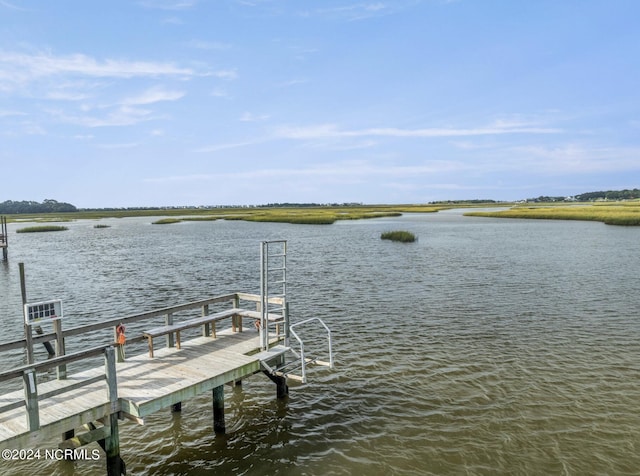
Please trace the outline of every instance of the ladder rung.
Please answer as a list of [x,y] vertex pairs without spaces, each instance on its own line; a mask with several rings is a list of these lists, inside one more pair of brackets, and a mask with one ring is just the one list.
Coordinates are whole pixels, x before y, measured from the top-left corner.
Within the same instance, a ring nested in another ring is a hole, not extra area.
[[285,257],[286,255],[285,253],[277,254],[271,254],[271,253],[267,256],[272,257]]
[[276,268],[268,268],[267,270],[268,272],[275,271],[283,271],[287,269],[286,267],[280,267]]

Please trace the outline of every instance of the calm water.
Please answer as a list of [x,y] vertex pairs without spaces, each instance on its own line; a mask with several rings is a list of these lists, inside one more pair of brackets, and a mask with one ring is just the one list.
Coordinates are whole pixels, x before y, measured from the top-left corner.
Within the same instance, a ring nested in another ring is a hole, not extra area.
[[[306,386],[292,384],[288,401],[276,401],[274,384],[259,374],[244,382],[242,390],[225,388],[227,435],[214,437],[210,394],[184,402],[182,414],[157,413],[143,425],[121,424],[122,455],[131,475],[237,474],[264,475],[585,474],[640,474],[640,230],[585,222],[506,220],[463,217],[459,211],[313,226],[216,221],[151,227],[149,218],[102,220],[112,227],[94,230],[92,220],[69,223],[69,232],[15,235],[16,224],[10,225],[10,262],[0,265],[0,316],[4,341],[19,336],[22,329],[17,262],[25,261],[29,300],[63,298],[67,327],[230,292],[259,290],[259,240],[289,239],[289,292],[293,321],[318,315],[333,329],[337,369],[314,369]],[[10,474],[94,475],[103,473],[104,461],[46,462],[6,466]],[[403,228],[418,234],[419,242],[406,245],[380,240],[380,232]],[[2,367],[23,362],[22,353],[2,355]],[[71,351],[88,343],[69,342]]]

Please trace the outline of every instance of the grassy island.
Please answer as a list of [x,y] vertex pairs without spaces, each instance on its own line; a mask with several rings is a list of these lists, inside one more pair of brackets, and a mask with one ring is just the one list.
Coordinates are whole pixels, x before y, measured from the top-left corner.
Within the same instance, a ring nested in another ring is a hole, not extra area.
[[[448,207],[439,206],[405,205],[400,206],[381,205],[377,206],[333,206],[301,207],[267,207],[196,210],[165,210],[161,213],[148,213],[152,215],[158,214],[171,215],[180,215],[162,218],[153,222],[153,224],[171,224],[186,221],[201,221],[222,219],[227,220],[237,220],[259,222],[269,222],[299,224],[326,225],[342,220],[352,220],[400,216],[404,213],[432,213]],[[139,213],[144,216],[147,213]]]
[[507,210],[499,211],[467,212],[464,216],[474,216],[506,218],[545,219],[599,221],[609,225],[632,226],[640,226],[640,202],[636,201],[630,202],[618,202],[610,203],[606,202],[591,204],[544,206],[532,206],[531,204],[519,205]]
[[69,229],[63,226],[58,226],[48,225],[46,226],[36,226],[28,227],[16,230],[16,233],[26,233],[43,232],[60,231],[64,231]]
[[416,238],[414,234],[408,231],[388,231],[390,232],[385,232],[381,234],[381,239],[386,240],[396,241],[404,243],[407,243],[416,241]]

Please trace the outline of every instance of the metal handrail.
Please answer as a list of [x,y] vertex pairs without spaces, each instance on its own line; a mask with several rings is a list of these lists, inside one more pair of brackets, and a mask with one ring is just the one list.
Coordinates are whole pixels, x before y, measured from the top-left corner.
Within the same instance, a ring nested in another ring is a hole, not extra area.
[[328,326],[318,317],[314,317],[290,325],[289,328],[290,333],[296,338],[300,346],[301,375],[303,383],[307,383],[306,374],[306,361],[303,342],[299,335],[295,332],[293,328],[310,322],[316,320],[327,330],[329,353],[329,368],[334,369],[334,364],[332,348],[332,343],[331,332]]

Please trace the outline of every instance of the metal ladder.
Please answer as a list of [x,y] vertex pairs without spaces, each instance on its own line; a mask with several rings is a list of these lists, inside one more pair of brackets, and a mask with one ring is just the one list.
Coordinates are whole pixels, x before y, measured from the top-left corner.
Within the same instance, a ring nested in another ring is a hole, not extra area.
[[[315,364],[334,368],[331,333],[328,327],[320,318],[314,317],[290,325],[287,298],[287,240],[261,241],[260,318],[260,333],[261,351],[260,358],[263,369],[271,375],[296,379],[303,383],[307,383],[306,369],[308,365]],[[305,345],[302,338],[294,329],[299,326],[307,327],[312,323],[319,323],[326,332],[328,347],[328,361],[308,357],[305,353]],[[285,363],[285,353],[290,353],[294,355],[294,360]],[[297,350],[291,347],[291,335],[297,343]],[[294,374],[294,370],[301,370],[301,375]]]
[[286,338],[288,323],[288,318],[286,297],[287,289],[287,241],[283,240],[261,241],[261,259],[260,294],[261,298],[260,307],[260,334],[261,350],[266,351],[273,340],[278,341]]

